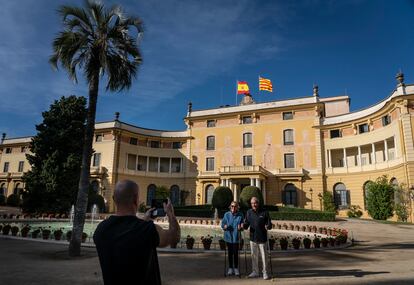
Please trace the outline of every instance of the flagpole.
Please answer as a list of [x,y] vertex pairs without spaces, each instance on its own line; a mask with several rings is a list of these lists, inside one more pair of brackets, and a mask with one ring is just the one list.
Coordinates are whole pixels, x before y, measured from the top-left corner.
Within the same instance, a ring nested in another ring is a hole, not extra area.
[[237,97],[238,93],[237,95],[238,85],[238,80],[236,80],[236,89],[235,96],[236,94],[235,100],[236,98],[235,102],[235,106],[237,106]]
[[260,74],[258,77],[258,99],[260,96]]

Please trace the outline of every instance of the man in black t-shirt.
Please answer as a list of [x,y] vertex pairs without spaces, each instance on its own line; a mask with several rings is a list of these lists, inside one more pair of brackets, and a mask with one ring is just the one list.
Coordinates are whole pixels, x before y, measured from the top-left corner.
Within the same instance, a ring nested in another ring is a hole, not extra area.
[[252,278],[259,277],[259,251],[262,258],[263,270],[263,279],[267,280],[271,278],[268,274],[267,242],[268,242],[267,234],[267,230],[272,229],[271,219],[268,212],[262,208],[257,197],[252,197],[250,201],[252,208],[247,211],[246,216],[244,223],[244,228],[246,229],[250,227],[250,244],[252,260],[252,273],[247,277]]
[[155,285],[160,285],[161,281],[156,247],[164,247],[171,244],[175,244],[179,241],[180,229],[174,214],[174,211],[170,201],[164,205],[164,209],[168,218],[169,224],[169,230],[164,230],[159,226],[154,224],[150,217],[150,210],[145,215],[145,219],[139,219],[136,215],[139,203],[138,190],[138,186],[134,181],[124,180],[116,184],[113,198],[116,205],[116,214],[101,222],[96,229],[93,237],[99,257],[102,272],[105,285],[132,284]]

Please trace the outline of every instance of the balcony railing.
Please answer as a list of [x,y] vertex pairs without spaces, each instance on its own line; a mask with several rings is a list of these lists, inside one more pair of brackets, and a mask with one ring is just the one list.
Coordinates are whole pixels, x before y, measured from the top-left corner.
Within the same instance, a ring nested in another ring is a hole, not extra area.
[[250,166],[225,166],[221,167],[219,172],[222,173],[234,173],[253,172],[267,172],[264,168],[258,165],[254,165]]

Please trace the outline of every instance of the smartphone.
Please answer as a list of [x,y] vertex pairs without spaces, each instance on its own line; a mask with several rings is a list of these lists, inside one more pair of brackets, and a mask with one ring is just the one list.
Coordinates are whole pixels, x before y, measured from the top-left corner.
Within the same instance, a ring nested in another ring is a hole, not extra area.
[[164,210],[164,206],[163,205],[164,203],[168,203],[168,199],[152,199],[151,208],[155,208],[151,213],[151,217],[153,218],[160,217],[164,217],[166,214]]

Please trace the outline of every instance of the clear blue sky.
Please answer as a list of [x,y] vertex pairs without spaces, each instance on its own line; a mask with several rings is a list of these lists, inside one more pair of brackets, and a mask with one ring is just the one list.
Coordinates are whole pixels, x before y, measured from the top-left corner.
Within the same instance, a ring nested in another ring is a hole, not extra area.
[[[318,83],[321,97],[342,95],[346,92],[351,98],[351,109],[355,110],[374,104],[389,95],[396,85],[395,76],[400,67],[405,74],[406,83],[414,83],[414,2],[401,0],[341,1],[236,1],[219,0],[215,1],[159,0],[121,1],[104,1],[108,6],[116,3],[123,6],[126,13],[142,17],[146,30],[141,46],[144,62],[131,89],[122,93],[108,93],[102,89],[98,100],[97,121],[112,120],[114,112],[120,111],[122,121],[148,128],[179,130],[185,128],[183,121],[188,101],[192,101],[194,109],[212,108],[225,104],[235,105],[235,83],[237,79],[248,81],[255,100],[260,102],[312,95],[312,83]],[[87,87],[84,82],[74,85],[63,71],[54,72],[47,62],[51,52],[51,43],[61,26],[56,10],[61,4],[68,3],[81,5],[84,1],[28,0],[11,1],[0,0],[0,132],[6,132],[9,137],[35,135],[35,124],[41,121],[41,113],[58,97],[73,94],[87,96]],[[259,74],[272,80],[275,92],[257,95],[257,79]]]

